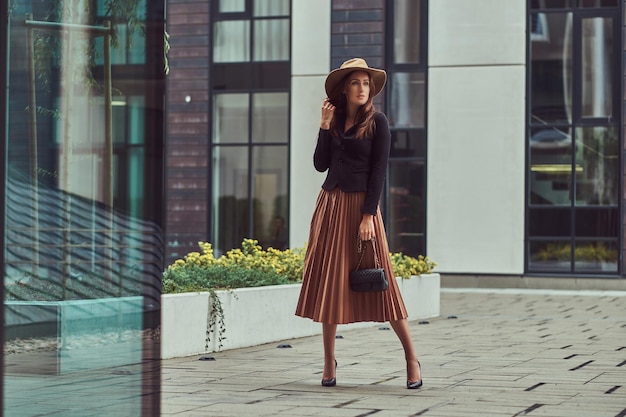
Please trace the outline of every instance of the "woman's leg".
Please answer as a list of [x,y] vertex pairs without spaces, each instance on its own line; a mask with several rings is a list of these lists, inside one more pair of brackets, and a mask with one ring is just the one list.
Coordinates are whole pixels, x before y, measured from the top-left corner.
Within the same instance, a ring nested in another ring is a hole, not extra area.
[[411,338],[410,331],[407,319],[400,319],[402,320],[390,321],[391,326],[400,340],[405,352],[405,357],[407,364],[407,380],[413,382],[419,381],[421,378],[421,373],[418,364],[418,359],[415,353]]
[[336,336],[337,324],[330,324],[322,323],[323,334],[324,356],[324,366],[323,379],[328,379],[335,378],[335,357],[334,353]]

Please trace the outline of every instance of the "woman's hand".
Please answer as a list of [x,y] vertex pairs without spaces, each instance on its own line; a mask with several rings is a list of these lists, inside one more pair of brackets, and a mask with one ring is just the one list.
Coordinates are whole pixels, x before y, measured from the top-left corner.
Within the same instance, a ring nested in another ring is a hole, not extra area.
[[330,129],[330,124],[334,115],[335,107],[329,100],[328,98],[325,98],[322,103],[322,110],[320,127],[325,130]]
[[362,241],[370,240],[375,237],[374,226],[373,218],[374,216],[370,214],[363,214],[363,216],[359,228],[359,234]]

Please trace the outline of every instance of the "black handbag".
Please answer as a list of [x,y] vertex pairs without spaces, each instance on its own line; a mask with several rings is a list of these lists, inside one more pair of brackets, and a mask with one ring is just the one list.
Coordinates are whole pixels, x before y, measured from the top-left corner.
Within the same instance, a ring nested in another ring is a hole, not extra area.
[[387,290],[388,286],[388,281],[384,269],[382,268],[376,251],[375,238],[370,241],[374,252],[375,268],[363,269],[359,269],[362,261],[365,250],[364,245],[358,235],[357,249],[360,254],[360,258],[356,269],[349,272],[349,281],[350,289],[357,292],[374,292]]

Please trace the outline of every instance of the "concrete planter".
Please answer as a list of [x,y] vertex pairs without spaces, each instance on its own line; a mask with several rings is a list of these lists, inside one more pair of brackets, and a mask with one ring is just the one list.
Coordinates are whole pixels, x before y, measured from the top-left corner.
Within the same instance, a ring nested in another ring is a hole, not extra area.
[[[301,284],[285,285],[235,289],[231,291],[217,291],[223,310],[225,325],[224,339],[220,349],[217,328],[208,329],[211,307],[211,297],[209,292],[200,293],[164,294],[161,300],[161,355],[163,359],[200,354],[214,351],[232,349],[295,338],[321,334],[321,325],[310,320],[301,318],[294,315]],[[428,274],[405,279],[397,278],[409,315],[409,321],[439,316],[440,312],[440,274]],[[372,323],[357,323],[343,326],[342,329],[371,326]]]

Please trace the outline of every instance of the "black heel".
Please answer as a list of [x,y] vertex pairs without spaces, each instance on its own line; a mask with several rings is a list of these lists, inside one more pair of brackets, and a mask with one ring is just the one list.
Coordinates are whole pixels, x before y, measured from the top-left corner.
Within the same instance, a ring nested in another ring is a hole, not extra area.
[[[423,384],[423,379],[421,378],[417,381],[408,381],[407,379],[407,389],[419,389]],[[420,376],[421,374],[421,365],[419,361],[418,360],[418,365],[420,372]]]
[[[336,385],[336,376],[335,378],[323,379],[322,378],[321,385],[327,387],[332,387]],[[335,371],[337,368],[337,362],[335,359]]]

